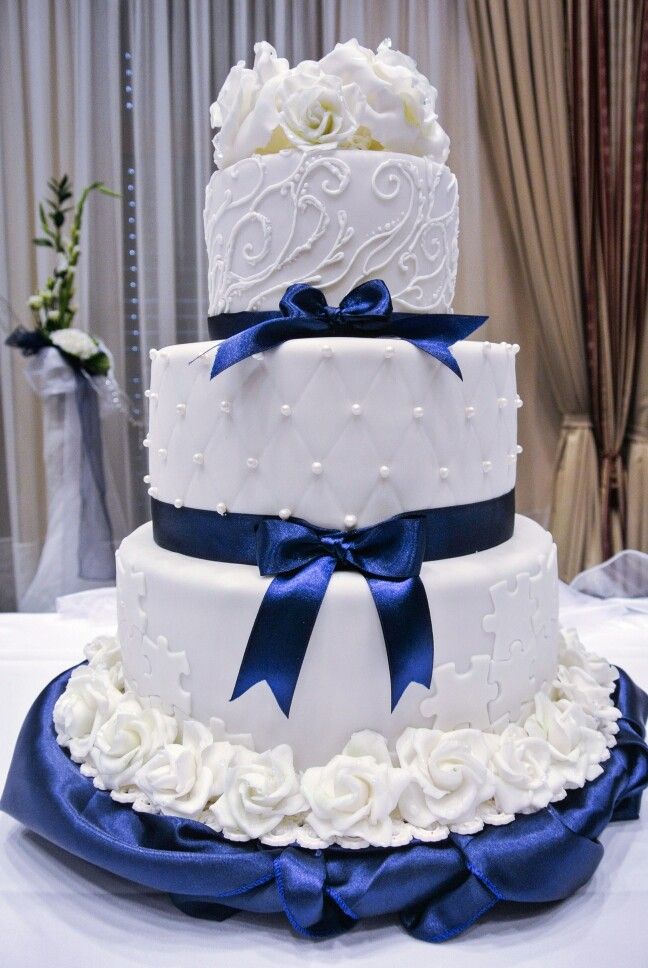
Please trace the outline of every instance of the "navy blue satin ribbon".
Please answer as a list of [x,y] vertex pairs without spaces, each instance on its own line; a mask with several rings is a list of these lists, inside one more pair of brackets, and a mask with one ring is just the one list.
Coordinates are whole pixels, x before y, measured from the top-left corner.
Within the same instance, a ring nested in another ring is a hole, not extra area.
[[67,684],[69,670],[49,684],[31,707],[18,737],[0,808],[43,838],[91,864],[142,886],[169,893],[174,904],[186,914],[220,921],[237,912],[282,913],[296,932],[310,939],[339,935],[364,918],[398,915],[406,931],[422,941],[440,942],[461,934],[500,902],[527,904],[554,902],[575,893],[594,873],[604,854],[599,837],[610,821],[637,819],[642,791],[648,784],[648,755],[643,726],[648,714],[648,696],[621,670],[613,701],[622,713],[616,745],[598,778],[534,815],[519,815],[511,825],[489,826],[474,836],[453,835],[440,843],[415,843],[392,849],[346,850],[338,847],[309,851],[293,847],[260,849],[259,842],[233,843],[199,822],[135,812],[129,805],[115,803],[107,792],[98,790],[56,742],[52,720],[53,706]]
[[398,337],[413,344],[451,369],[461,379],[461,370],[449,347],[456,342],[466,338],[486,321],[488,317],[450,314],[394,313],[388,288],[382,280],[370,280],[353,289],[341,302],[339,307],[329,307],[322,291],[307,284],[294,284],[287,289],[279,305],[279,311],[227,313],[209,317],[208,323],[211,339],[223,340],[216,354],[211,373],[212,378],[231,366],[253,355],[275,347],[287,340],[327,336],[334,337]]
[[151,506],[154,540],[161,547],[192,557],[245,564],[257,564],[261,574],[273,576],[255,619],[231,698],[238,698],[256,683],[266,681],[287,717],[309,641],[331,577],[336,568],[356,570],[366,578],[381,622],[390,672],[392,710],[411,681],[430,687],[433,667],[433,634],[426,593],[419,575],[423,561],[456,557],[493,547],[511,538],[514,526],[514,489],[503,496],[472,504],[432,509],[397,516],[370,527],[346,532],[319,528],[305,522],[258,515],[216,512],[175,506],[152,498]]

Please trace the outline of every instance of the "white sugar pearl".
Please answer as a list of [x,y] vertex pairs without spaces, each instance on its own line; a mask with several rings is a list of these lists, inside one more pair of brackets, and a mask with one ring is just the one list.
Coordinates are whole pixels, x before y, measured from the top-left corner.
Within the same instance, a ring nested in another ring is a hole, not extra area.
[[473,406],[466,406],[465,410],[465,414],[467,418],[467,419],[471,419],[474,415],[475,413],[475,407]]
[[149,351],[149,357],[151,361],[155,360],[156,356],[158,355],[158,353],[157,349],[153,348],[152,347]]
[[519,344],[515,343],[511,345],[511,350],[514,355],[515,355],[520,352],[520,348]]
[[444,480],[448,478],[449,474],[449,470],[447,467],[443,466],[439,468],[439,474],[440,478]]
[[327,344],[322,346],[321,351],[322,355],[326,358],[330,358],[333,354],[333,350],[331,346]]
[[423,415],[423,409],[421,406],[417,406],[413,408],[413,415],[415,419],[420,419]]
[[521,454],[523,451],[523,447],[519,444],[517,444],[516,447],[516,452],[517,454]]
[[381,478],[385,479],[389,478],[390,474],[390,470],[389,466],[385,465],[381,465],[379,469],[379,473]]
[[167,458],[167,449],[162,447],[158,449],[158,454],[163,461]]
[[311,466],[312,473],[316,475],[321,475],[323,470],[322,463],[318,461],[314,461]]
[[173,503],[176,509],[180,509],[183,505],[183,500],[180,498],[176,498]]
[[248,468],[253,470],[257,468],[259,463],[258,459],[254,457],[248,457],[246,463]]
[[385,347],[384,352],[384,356],[387,360],[388,359],[392,358],[394,354],[394,347],[390,344],[389,344]]
[[147,484],[150,484],[151,480],[151,476],[150,474],[146,474],[143,478],[143,482]]
[[357,516],[352,514],[347,514],[344,518],[344,524],[347,529],[351,529],[355,527],[357,523]]
[[351,407],[351,411],[354,416],[356,416],[360,415],[362,411],[362,406],[358,403],[354,403]]
[[292,407],[288,404],[283,404],[280,409],[281,414],[285,417],[289,417],[292,413]]
[[518,409],[522,407],[523,405],[523,401],[518,395],[516,398],[515,404]]
[[263,353],[257,353],[252,355],[252,358],[257,361],[262,361],[263,359]]
[[193,462],[198,465],[202,465],[204,462],[204,456],[202,453],[198,452],[193,455]]
[[178,403],[176,406],[176,410],[178,414],[178,415],[183,416],[186,414],[186,404],[182,403]]
[[484,472],[487,473],[491,471],[492,467],[492,463],[490,460],[486,460],[482,462],[482,467]]
[[231,403],[227,400],[222,400],[220,403],[220,410],[222,413],[229,414],[231,411]]
[[507,398],[505,397],[499,397],[497,401],[498,405],[499,408],[502,409],[506,407],[508,402]]
[[279,517],[283,520],[287,520],[291,515],[291,510],[288,508],[282,508],[279,512]]
[[223,502],[218,502],[216,505],[216,510],[219,515],[224,516],[227,512],[227,508],[225,503]]
[[150,439],[147,437],[145,437],[142,442],[142,446],[146,448],[150,447]]
[[151,391],[150,389],[146,389],[144,392],[144,394],[145,398],[149,399],[151,396]]
[[150,486],[148,490],[148,494],[152,497],[156,497],[158,492],[158,488],[154,486]]

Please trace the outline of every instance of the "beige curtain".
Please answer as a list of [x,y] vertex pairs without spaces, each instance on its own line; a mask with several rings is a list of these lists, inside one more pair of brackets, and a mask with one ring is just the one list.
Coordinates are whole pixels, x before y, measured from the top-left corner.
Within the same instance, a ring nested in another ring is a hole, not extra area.
[[635,400],[633,420],[628,437],[627,476],[627,503],[626,542],[628,547],[635,548],[648,553],[648,312],[644,321],[643,350],[639,357],[638,378],[635,390]]
[[550,526],[559,548],[561,575],[567,579],[601,558],[596,447],[592,431],[582,320],[575,211],[573,203],[570,140],[565,62],[565,30],[562,4],[529,0],[468,0],[467,9],[477,67],[481,128],[484,148],[500,193],[503,217],[508,220],[534,318],[528,322],[538,330],[546,383],[563,418],[557,453]]

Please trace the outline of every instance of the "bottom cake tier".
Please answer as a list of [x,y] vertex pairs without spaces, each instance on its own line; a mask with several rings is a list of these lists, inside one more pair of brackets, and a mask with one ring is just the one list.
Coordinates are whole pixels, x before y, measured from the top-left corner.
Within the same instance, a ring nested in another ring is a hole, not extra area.
[[529,519],[517,515],[513,538],[494,548],[464,557],[424,563],[421,576],[428,598],[434,636],[434,672],[431,690],[412,682],[392,712],[389,669],[380,622],[366,580],[357,572],[335,571],[323,601],[298,680],[289,716],[284,716],[266,682],[259,682],[234,701],[230,699],[258,608],[271,579],[260,577],[257,567],[193,559],[156,546],[150,525],[144,525],[124,540],[117,555],[119,635],[126,686],[168,712],[206,724],[216,717],[229,733],[248,733],[258,752],[287,743],[299,770],[328,762],[358,731],[373,730],[392,745],[408,726],[447,731],[465,727],[497,733],[530,714],[535,693],[548,690],[558,666],[558,603],[555,547],[548,532]]

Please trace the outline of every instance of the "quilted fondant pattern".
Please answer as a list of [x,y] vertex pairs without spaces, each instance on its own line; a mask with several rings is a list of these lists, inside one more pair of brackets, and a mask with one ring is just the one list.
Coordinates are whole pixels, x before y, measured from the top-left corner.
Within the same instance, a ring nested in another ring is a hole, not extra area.
[[515,484],[517,405],[514,348],[507,344],[459,343],[453,348],[465,378],[461,381],[448,369],[412,345],[399,340],[340,338],[290,341],[269,352],[235,366],[210,381],[210,367],[215,349],[207,344],[173,346],[159,352],[153,360],[148,439],[151,493],[161,500],[200,508],[271,514],[282,512],[325,526],[342,527],[345,522],[366,526],[401,512],[484,500],[508,492]]

